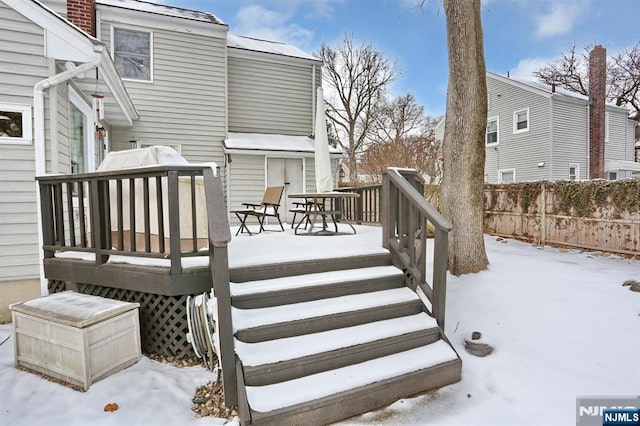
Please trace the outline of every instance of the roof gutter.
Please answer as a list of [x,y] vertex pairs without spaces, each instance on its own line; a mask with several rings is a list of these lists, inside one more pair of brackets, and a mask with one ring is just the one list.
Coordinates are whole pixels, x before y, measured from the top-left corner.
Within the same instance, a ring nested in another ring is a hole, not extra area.
[[104,46],[100,46],[96,51],[100,50],[100,53],[102,57],[98,67],[101,72],[101,75],[107,85],[110,89],[115,100],[122,110],[130,127],[132,126],[134,121],[139,119],[139,115],[134,106],[128,93],[120,78],[113,62],[110,57],[109,53]]
[[[102,60],[102,55],[98,54],[91,60],[78,66],[47,78],[36,83],[33,93],[34,99],[34,140],[35,162],[35,177],[45,175],[46,169],[45,125],[44,102],[44,94],[46,90],[61,83],[65,82],[83,73],[91,70],[99,66]],[[41,210],[41,204],[40,189],[38,183],[36,183],[36,191],[39,262],[40,284],[42,296],[48,293],[47,283],[44,275],[43,252],[43,228]]]

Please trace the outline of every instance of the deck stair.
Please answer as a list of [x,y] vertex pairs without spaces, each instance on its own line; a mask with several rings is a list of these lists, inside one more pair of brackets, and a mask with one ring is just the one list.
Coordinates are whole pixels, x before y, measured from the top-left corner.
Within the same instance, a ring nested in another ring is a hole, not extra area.
[[391,264],[391,257],[386,254],[313,262],[295,262],[258,268],[252,273],[231,270],[231,301],[237,363],[240,416],[243,424],[312,425],[327,424],[388,405],[398,399],[460,381],[461,361],[415,291],[406,286],[403,272]]

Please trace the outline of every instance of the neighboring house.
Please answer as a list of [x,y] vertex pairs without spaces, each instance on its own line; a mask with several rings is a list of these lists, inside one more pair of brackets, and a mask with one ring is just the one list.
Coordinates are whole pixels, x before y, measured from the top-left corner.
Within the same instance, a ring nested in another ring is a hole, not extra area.
[[[543,180],[582,180],[590,178],[590,100],[584,96],[536,82],[518,80],[487,72],[488,114],[486,137],[485,181],[491,183],[501,183]],[[632,177],[632,172],[640,170],[640,164],[634,162],[634,133],[635,121],[628,119],[628,109],[606,104],[604,116],[604,178],[613,179]],[[436,138],[442,140],[444,136],[444,119],[437,125]]]
[[[6,295],[13,291],[25,293],[26,288],[39,288],[37,204],[35,176],[47,173],[93,172],[108,151],[158,145],[172,146],[191,162],[217,162],[226,180],[227,200],[230,211],[246,201],[259,201],[267,185],[286,185],[288,192],[314,190],[313,138],[316,87],[321,84],[321,61],[292,46],[230,35],[226,24],[212,14],[132,0],[0,0],[0,308],[16,298]],[[334,168],[339,154],[334,152]]]

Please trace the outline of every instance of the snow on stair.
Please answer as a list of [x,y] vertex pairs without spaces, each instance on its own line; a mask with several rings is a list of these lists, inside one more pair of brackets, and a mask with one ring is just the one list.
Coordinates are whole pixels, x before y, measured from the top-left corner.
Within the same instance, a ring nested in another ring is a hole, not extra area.
[[457,355],[444,340],[440,340],[435,343],[360,363],[284,382],[262,386],[247,386],[246,391],[250,407],[255,411],[262,412],[267,412],[322,398],[362,386],[390,379],[457,359]]
[[231,283],[231,296],[237,296],[272,291],[292,289],[297,289],[343,282],[398,276],[402,276],[402,271],[393,266],[378,266],[373,267],[349,270],[342,270],[311,274],[239,283]]
[[234,331],[266,325],[275,324],[336,314],[361,310],[419,300],[417,294],[408,288],[404,287],[368,293],[343,296],[306,302],[288,305],[254,309],[239,309],[232,306],[232,315]]
[[236,351],[244,366],[256,366],[294,359],[384,339],[405,334],[437,327],[436,320],[425,313],[411,315],[349,327],[310,334],[256,343],[247,343],[236,340],[235,345]]

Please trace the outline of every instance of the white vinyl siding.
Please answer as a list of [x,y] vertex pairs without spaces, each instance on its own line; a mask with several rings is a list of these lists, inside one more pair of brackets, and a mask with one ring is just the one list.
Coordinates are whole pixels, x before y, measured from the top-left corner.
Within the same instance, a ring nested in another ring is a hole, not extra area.
[[[179,144],[173,144],[169,145],[167,144],[162,145],[173,149],[179,153],[181,153],[181,145]],[[141,143],[137,142],[136,147],[139,148],[147,148],[155,145],[152,144],[146,143]]]
[[[551,165],[550,128],[549,122],[550,112],[550,99],[544,96],[521,87],[508,81],[496,78],[488,74],[487,83],[488,89],[492,95],[492,111],[488,118],[499,117],[499,144],[494,146],[488,146],[486,150],[485,169],[485,177],[488,183],[497,183],[499,174],[498,170],[517,169],[517,177],[519,182],[549,179]],[[528,109],[529,131],[513,134],[514,122],[514,112]],[[544,163],[544,167],[538,167],[539,163]],[[564,171],[566,179],[566,167]]]
[[[224,164],[222,142],[226,135],[226,41],[222,38],[157,29],[153,29],[153,83],[126,79],[125,86],[141,118],[130,128],[112,128],[109,136],[112,150],[130,149],[130,139],[142,145],[180,145],[182,154],[188,161],[195,162],[215,161],[220,165]],[[102,40],[109,45],[110,27],[119,23],[103,21],[101,27]],[[139,31],[151,31],[151,28],[139,27]]]
[[[244,208],[242,202],[256,203],[260,203],[264,194],[265,186],[265,157],[262,155],[251,155],[231,154],[232,163],[227,166],[228,170],[227,176],[229,180],[228,204],[230,211],[232,211]],[[232,224],[238,224],[237,218],[233,213],[229,216]]]
[[[313,130],[313,65],[307,61],[297,64],[287,62],[280,63],[252,58],[237,57],[230,47],[228,62],[229,132],[265,133],[293,135],[310,135]],[[316,66],[316,76],[320,76],[320,67]]]
[[[633,146],[633,141],[629,138],[627,126],[628,126],[628,115],[626,110],[615,108],[609,108],[605,115],[607,124],[606,128],[605,149],[605,160],[615,160],[634,161],[634,157],[631,153]],[[620,179],[632,177],[632,173],[629,171],[619,170],[616,177]]]
[[[37,219],[34,150],[33,144],[0,144],[0,281],[38,278]],[[0,2],[0,80],[0,98],[3,103],[8,103],[31,106],[33,101],[33,88],[36,83],[49,75],[49,62],[44,56],[44,30]],[[45,98],[46,114],[48,114],[48,100]]]
[[574,163],[579,165],[580,173],[580,180],[588,179],[588,132],[589,114],[587,105],[575,102],[554,99],[553,104],[553,137],[552,156],[553,160],[551,180],[562,180],[567,179],[567,164]]
[[623,160],[632,161],[632,158],[627,158],[627,154],[628,150],[627,146],[628,142],[626,127],[628,118],[626,111],[612,111],[607,112],[606,114],[608,126],[606,126],[605,149],[605,159],[618,160]]

